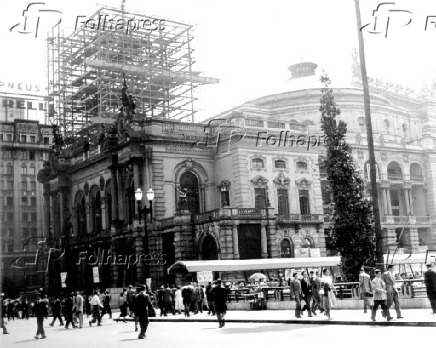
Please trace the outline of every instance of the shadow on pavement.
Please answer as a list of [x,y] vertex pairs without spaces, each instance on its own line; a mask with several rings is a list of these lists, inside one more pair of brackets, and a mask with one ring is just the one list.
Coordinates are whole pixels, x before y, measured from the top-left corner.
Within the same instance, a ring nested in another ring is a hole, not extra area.
[[[300,324],[299,325],[279,324],[273,324],[275,325],[259,326],[255,326],[246,328],[240,327],[232,328],[234,327],[225,327],[221,330],[223,334],[231,334],[252,333],[266,332],[277,331],[291,331],[295,329],[300,329],[305,327]],[[311,328],[320,327],[324,325],[312,325],[314,324],[306,326]],[[226,325],[232,325],[232,322]]]

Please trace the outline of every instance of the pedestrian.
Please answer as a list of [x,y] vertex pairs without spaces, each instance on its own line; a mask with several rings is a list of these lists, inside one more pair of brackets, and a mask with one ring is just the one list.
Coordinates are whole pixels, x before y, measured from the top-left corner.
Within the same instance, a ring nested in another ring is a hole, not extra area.
[[216,280],[217,285],[210,291],[212,291],[212,295],[214,302],[214,306],[217,317],[218,322],[219,324],[219,328],[221,328],[225,326],[225,314],[226,316],[227,307],[226,303],[227,301],[228,291],[224,286],[223,288],[221,279]]
[[14,304],[12,300],[9,300],[7,307],[7,317],[9,322],[11,317],[14,322],[15,314]]
[[103,307],[101,303],[100,299],[98,295],[98,291],[96,290],[94,290],[92,299],[91,299],[90,303],[92,307],[92,312],[93,318],[89,323],[90,328],[92,325],[92,323],[98,322],[98,326],[101,326],[101,321],[100,308]]
[[6,328],[4,318],[5,310],[6,306],[4,304],[4,299],[3,301],[4,295],[4,293],[1,293],[0,296],[0,321],[1,327],[3,331],[3,334],[9,334],[9,333]]
[[[101,315],[102,318],[106,313],[109,314],[111,320],[112,318],[112,314],[110,305],[111,299],[111,297],[108,290],[106,290],[105,293],[103,300],[103,309]],[[132,309],[133,311],[133,308]]]
[[140,293],[136,296],[135,301],[135,315],[138,319],[140,326],[140,332],[137,339],[146,339],[146,333],[149,323],[148,315],[149,317],[149,311],[154,312],[154,309],[149,297],[146,292],[146,287],[142,284],[140,288]]
[[73,321],[74,301],[73,299],[74,293],[71,293],[65,300],[64,307],[65,327],[67,329],[69,329],[69,325],[71,324],[73,328],[76,328],[75,324]]
[[134,297],[132,299],[130,303],[131,304],[131,308],[134,314],[134,320],[135,328],[135,332],[138,331],[138,316],[134,313],[136,313],[135,310],[136,302],[135,304],[136,298],[136,296],[141,292],[141,288],[139,287],[136,288],[136,293]]
[[301,284],[298,278],[298,273],[296,272],[294,273],[293,274],[293,279],[290,286],[290,296],[291,300],[294,299],[296,303],[295,313],[295,317],[297,318],[301,318],[301,301],[302,295]]
[[92,312],[91,310],[90,299],[91,301],[91,296],[87,294],[85,294],[84,297],[84,306],[85,312],[87,316],[88,319],[91,314]]
[[323,290],[323,294],[322,303],[325,314],[328,318],[329,319],[331,319],[331,309],[335,306],[336,300],[336,298],[334,294],[335,289],[334,287],[332,278],[328,269],[324,269],[322,273],[323,273],[323,275],[320,281],[321,283],[321,287]]
[[[212,284],[213,283],[209,282],[206,288],[206,297],[208,305],[208,315],[215,315],[215,313],[213,301],[213,297],[211,291],[213,288]],[[214,285],[215,287],[215,283],[214,281]]]
[[175,311],[172,304],[173,302],[173,294],[169,287],[169,284],[165,284],[165,286],[163,290],[162,290],[163,310],[164,317],[165,316],[167,316],[167,313],[170,312],[174,315],[175,315]]
[[310,305],[312,297],[312,285],[306,271],[302,271],[302,275],[303,277],[300,283],[301,285],[302,294],[302,298],[305,302],[305,304],[301,310],[302,314],[307,308],[308,313],[308,317],[312,317],[312,313]]
[[79,291],[76,291],[76,301],[75,305],[76,309],[76,316],[77,314],[79,328],[83,328],[83,315],[84,303],[84,299]]
[[184,313],[185,317],[189,317],[190,315],[190,310],[192,299],[193,288],[191,285],[187,285],[182,288],[182,294],[184,309]]
[[198,288],[198,284],[195,282],[192,283],[192,284],[194,288],[192,301],[193,309],[195,315],[198,314],[199,308],[198,309],[198,304],[200,297],[200,293]]
[[387,293],[386,286],[385,282],[381,279],[381,272],[378,268],[375,271],[375,277],[371,283],[373,292],[374,300],[374,305],[372,309],[372,315],[371,317],[372,321],[376,321],[376,312],[379,306],[381,306],[383,311],[384,315],[387,319],[389,321],[393,319],[390,315],[389,308],[387,305]]
[[203,312],[205,301],[205,292],[204,285],[200,285],[202,286],[199,286],[199,299],[198,304],[199,310],[202,314]]
[[175,312],[176,310],[178,314],[181,314],[182,310],[184,310],[182,294],[182,292],[180,288],[180,286],[178,286],[174,295],[175,308]]
[[324,311],[321,304],[321,302],[322,304],[320,290],[321,292],[321,287],[319,275],[319,271],[313,272],[315,271],[311,271],[310,274],[311,274],[312,294],[312,298],[313,302],[311,307],[313,315],[317,315],[315,310],[319,309],[321,314]]
[[129,285],[129,289],[127,290],[126,297],[127,306],[129,311],[129,316],[132,317],[133,317],[133,308],[131,308],[131,303],[135,295],[135,290],[134,290],[132,285]]
[[364,313],[368,313],[367,312],[368,307],[372,312],[372,307],[370,303],[369,298],[371,295],[371,282],[369,274],[366,273],[364,267],[362,266],[360,270],[359,279],[359,290],[360,296],[364,303]]
[[60,326],[64,326],[63,321],[61,315],[62,311],[62,307],[60,299],[57,296],[54,302],[52,310],[53,314],[53,319],[51,323],[48,325],[53,326],[56,319],[58,319],[60,323]]
[[22,319],[26,318],[28,321],[29,317],[29,306],[26,298],[23,298],[21,305],[22,313]]
[[37,330],[36,334],[34,338],[37,339],[39,338],[39,335],[41,335],[41,339],[45,339],[46,337],[44,330],[43,325],[44,318],[48,318],[48,308],[47,303],[44,299],[43,301],[41,294],[37,292],[36,298],[36,302],[34,308],[34,313],[37,319]]
[[160,311],[160,315],[161,317],[165,314],[164,309],[163,292],[164,286],[162,285],[157,291],[157,296],[156,294],[158,305],[158,307]]
[[427,296],[430,302],[432,310],[432,314],[436,314],[436,273],[432,270],[432,266],[430,263],[426,265],[427,269],[427,270],[424,275],[425,284],[426,286]]
[[126,289],[123,289],[123,291],[120,295],[119,301],[120,314],[117,320],[119,321],[122,316],[123,318],[123,322],[127,322],[126,321],[125,317],[128,315],[127,310],[127,303],[125,297],[126,293]]
[[388,270],[382,275],[382,279],[385,284],[386,284],[387,296],[387,307],[390,308],[393,302],[395,305],[395,309],[397,316],[398,320],[403,318],[401,315],[401,310],[399,300],[399,296],[398,291],[395,285],[395,279],[393,273],[394,264],[390,264],[387,268]]

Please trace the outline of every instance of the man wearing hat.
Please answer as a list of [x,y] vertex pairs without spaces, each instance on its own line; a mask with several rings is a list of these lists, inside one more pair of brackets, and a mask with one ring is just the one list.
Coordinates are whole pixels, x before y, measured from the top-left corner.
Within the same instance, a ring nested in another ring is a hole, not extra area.
[[367,309],[368,307],[371,311],[371,305],[368,298],[370,296],[371,292],[371,282],[370,277],[365,271],[364,267],[362,266],[360,270],[359,279],[359,287],[360,295],[364,302],[364,313],[367,313]]
[[432,270],[432,266],[430,263],[426,265],[427,269],[425,273],[424,277],[427,293],[428,298],[430,302],[432,310],[432,314],[436,314],[436,273]]
[[387,319],[389,321],[393,319],[390,315],[389,309],[387,305],[387,294],[386,285],[381,278],[381,272],[378,268],[375,271],[375,277],[371,283],[374,296],[374,305],[372,309],[372,313],[371,317],[372,321],[376,321],[375,316],[376,318],[376,313],[379,306],[381,306],[383,311],[384,315]]
[[146,331],[148,327],[149,322],[148,315],[148,310],[154,311],[152,304],[149,297],[146,293],[146,289],[145,285],[141,285],[139,294],[135,298],[135,304],[134,309],[135,313],[135,317],[137,317],[140,325],[140,332],[137,339],[146,339]]
[[395,280],[393,272],[394,265],[390,264],[387,268],[388,269],[382,276],[382,280],[385,282],[387,291],[387,306],[389,309],[393,302],[395,305],[395,309],[397,314],[397,318],[399,319],[403,318],[401,315],[401,311],[400,307],[398,291],[395,286]]
[[36,297],[37,299],[34,306],[33,311],[37,319],[37,332],[34,339],[38,339],[40,334],[41,335],[41,339],[45,339],[46,337],[44,330],[43,325],[44,318],[48,318],[48,307],[46,301],[42,299],[41,294],[37,293]]

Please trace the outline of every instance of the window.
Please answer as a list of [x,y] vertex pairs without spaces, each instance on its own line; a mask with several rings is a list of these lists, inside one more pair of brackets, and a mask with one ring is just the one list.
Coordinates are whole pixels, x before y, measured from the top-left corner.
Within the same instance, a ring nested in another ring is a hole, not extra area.
[[9,206],[13,206],[13,197],[7,197],[6,200],[6,205]]
[[27,166],[23,165],[21,168],[21,174],[23,175],[27,175]]
[[309,194],[308,190],[299,190],[299,195],[300,209],[300,213],[304,215],[305,214],[310,214]]
[[13,190],[13,181],[9,180],[7,181],[6,182],[6,189],[9,190]]
[[4,184],[3,180],[0,180],[0,190],[3,190],[4,188]]
[[35,160],[35,151],[30,151],[29,154],[29,159],[31,160]]
[[230,206],[229,197],[229,191],[227,190],[222,190],[221,193],[221,207],[226,207]]
[[255,169],[259,169],[264,168],[264,163],[263,159],[259,158],[255,158],[253,159],[252,160],[252,167]]
[[22,220],[23,222],[28,221],[28,213],[27,212],[23,212],[22,215]]
[[6,141],[7,141],[11,142],[12,140],[12,134],[6,134]]
[[33,135],[30,136],[30,141],[31,143],[35,143],[36,141],[36,137]]
[[388,120],[386,118],[383,122],[383,127],[387,130],[389,130],[390,124]]
[[400,200],[399,191],[397,190],[390,190],[391,205],[392,213],[393,216],[399,216],[400,214]]
[[4,139],[4,135],[2,134],[0,134],[0,141],[3,141]]
[[43,140],[44,145],[49,145],[49,140],[50,142],[49,137],[44,137]]
[[22,198],[21,196],[21,204],[23,205],[27,205],[27,197],[23,196]]
[[286,167],[286,162],[283,160],[276,160],[275,163],[275,168],[278,169],[285,169]]
[[14,246],[13,242],[9,242],[8,245],[8,252],[13,252],[14,250]]
[[3,153],[3,158],[8,159],[12,159],[12,151],[10,150],[4,150]]
[[27,136],[25,135],[21,135],[20,137],[20,141],[25,143],[27,140]]
[[21,187],[22,191],[27,191],[28,188],[27,183],[26,181],[22,181],[21,183]]
[[[364,170],[364,174],[365,178],[370,178],[370,165],[369,160],[365,165]],[[376,178],[379,179],[380,179],[379,169],[377,163],[376,165]]]
[[291,243],[288,239],[283,239],[280,244],[281,253],[281,257],[284,258],[293,258],[295,257],[294,253],[294,249]]
[[32,207],[35,207],[37,203],[36,197],[30,197],[30,202]]
[[23,227],[22,232],[23,237],[29,237],[29,229],[25,228],[24,229]]
[[22,151],[21,152],[21,159],[24,160],[28,160],[28,152],[24,150]]
[[36,172],[35,167],[30,167],[29,170],[29,174],[31,175],[35,175]]
[[278,213],[281,214],[285,215],[289,215],[289,209],[288,190],[286,189],[277,189],[278,203]]
[[32,237],[36,237],[37,235],[37,229],[36,228],[32,228],[31,231],[31,235]]
[[14,221],[14,214],[12,212],[8,212],[10,213],[7,213],[7,220],[5,221],[12,222]]
[[297,170],[307,170],[307,163],[300,161],[296,163],[296,166]]
[[30,185],[31,183],[31,190],[34,191],[36,190],[36,182],[35,181],[31,181]]
[[30,215],[30,219],[32,222],[36,222],[37,220],[37,216],[36,212],[32,212]]
[[13,237],[14,235],[14,228],[9,228],[8,231],[8,237]]
[[255,188],[255,209],[262,209],[266,208],[266,189],[264,188]]

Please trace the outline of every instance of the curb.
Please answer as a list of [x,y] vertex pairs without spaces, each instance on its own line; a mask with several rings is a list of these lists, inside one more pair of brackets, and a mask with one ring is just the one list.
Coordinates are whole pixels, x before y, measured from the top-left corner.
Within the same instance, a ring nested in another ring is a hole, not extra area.
[[[436,322],[397,322],[389,321],[391,322],[382,321],[378,322],[356,321],[352,321],[316,320],[289,320],[267,319],[263,320],[255,319],[226,319],[226,323],[257,323],[280,324],[327,325],[339,325],[370,326],[384,326],[407,327],[436,327]],[[201,322],[202,323],[217,323],[217,319],[171,319],[149,318],[149,322],[181,322],[186,323],[190,322],[195,323]],[[135,321],[128,317],[127,321]],[[118,321],[116,318],[114,321]]]

